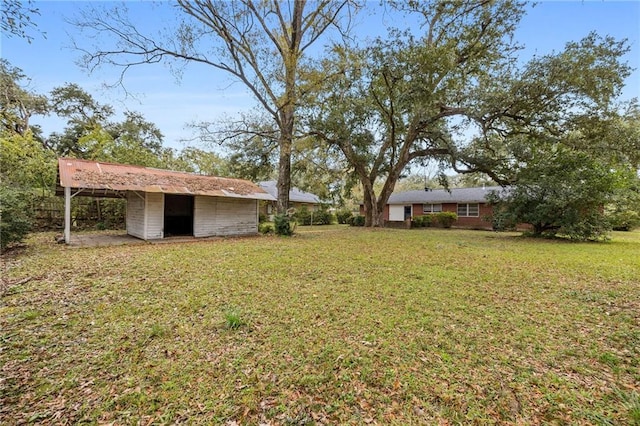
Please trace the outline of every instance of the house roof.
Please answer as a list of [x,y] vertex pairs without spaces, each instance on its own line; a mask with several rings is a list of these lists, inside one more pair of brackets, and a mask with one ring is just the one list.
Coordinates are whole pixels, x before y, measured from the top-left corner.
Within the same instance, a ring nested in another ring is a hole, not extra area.
[[[291,202],[308,203],[313,204],[317,204],[322,203],[317,195],[311,193],[305,192],[295,187],[291,187],[289,194],[289,198]],[[278,192],[277,187],[277,182],[273,180],[271,181],[267,181],[259,182],[260,187],[277,199]]]
[[428,190],[430,191],[420,190],[415,190],[397,193],[393,193],[389,198],[388,204],[428,204],[455,203],[486,202],[486,195],[493,191],[500,191],[504,189],[499,186],[493,186],[491,187],[467,188],[453,188],[449,191],[442,189]]
[[272,196],[257,185],[246,180],[200,175],[191,173],[157,169],[139,166],[99,162],[94,161],[68,158],[60,158],[58,162],[59,166],[59,187],[56,192],[60,195],[66,187],[79,190],[81,195],[107,197],[115,197],[125,191],[133,191],[191,195],[198,195],[237,198],[269,200],[274,200]]

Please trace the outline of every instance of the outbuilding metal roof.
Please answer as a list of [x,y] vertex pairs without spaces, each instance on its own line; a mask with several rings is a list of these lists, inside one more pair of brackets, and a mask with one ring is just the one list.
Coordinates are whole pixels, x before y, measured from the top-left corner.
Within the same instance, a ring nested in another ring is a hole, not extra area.
[[416,204],[464,203],[476,202],[481,203],[486,202],[486,196],[493,191],[500,192],[504,189],[498,186],[490,186],[492,187],[468,188],[454,188],[449,191],[442,189],[428,190],[430,191],[420,190],[415,190],[397,193],[393,193],[389,198],[388,204]]
[[[303,191],[295,187],[291,187],[289,194],[289,201],[294,202],[316,204],[321,203],[319,197],[314,194]],[[277,199],[278,192],[277,187],[276,181],[264,181],[259,183],[260,187],[269,193]]]
[[201,175],[191,173],[157,169],[139,166],[109,163],[67,158],[59,158],[59,186],[56,193],[61,194],[66,187],[82,191],[79,195],[113,197],[128,191],[211,196],[266,200],[275,200],[274,197],[254,183],[244,180]]

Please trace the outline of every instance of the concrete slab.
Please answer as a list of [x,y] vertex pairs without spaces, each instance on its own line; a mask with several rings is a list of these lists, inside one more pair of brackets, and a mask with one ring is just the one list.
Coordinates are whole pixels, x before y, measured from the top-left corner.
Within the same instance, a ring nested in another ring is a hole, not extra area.
[[147,242],[127,234],[73,234],[72,232],[70,244],[66,245],[70,248],[97,247],[102,246],[111,246],[137,244],[147,244]]
[[71,233],[71,242],[66,246],[70,248],[96,247],[109,246],[141,244],[163,244],[180,243],[197,242],[217,240],[223,239],[223,237],[216,236],[208,237],[179,236],[167,237],[162,239],[150,240],[146,241],[132,236],[125,233],[117,234],[109,234],[99,233],[93,234]]

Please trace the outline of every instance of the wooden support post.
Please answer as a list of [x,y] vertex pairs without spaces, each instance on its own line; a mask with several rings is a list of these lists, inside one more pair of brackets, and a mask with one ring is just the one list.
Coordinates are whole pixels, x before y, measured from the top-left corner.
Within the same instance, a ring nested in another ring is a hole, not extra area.
[[64,187],[65,201],[65,224],[64,235],[65,243],[68,244],[70,243],[70,239],[71,217],[71,187]]

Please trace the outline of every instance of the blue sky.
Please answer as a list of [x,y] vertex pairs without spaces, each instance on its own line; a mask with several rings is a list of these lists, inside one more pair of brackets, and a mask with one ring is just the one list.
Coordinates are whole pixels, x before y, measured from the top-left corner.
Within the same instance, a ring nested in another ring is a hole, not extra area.
[[[160,64],[146,65],[132,69],[125,77],[124,85],[135,97],[127,96],[122,90],[105,88],[103,84],[115,82],[120,71],[114,68],[102,68],[90,75],[76,65],[81,53],[71,48],[71,37],[78,31],[65,21],[93,2],[70,1],[35,1],[35,5],[40,9],[41,15],[33,17],[39,29],[46,34],[46,39],[36,33],[31,44],[22,39],[1,37],[0,54],[14,66],[21,68],[31,80],[28,89],[38,93],[47,93],[55,87],[71,82],[78,84],[100,101],[111,105],[119,112],[126,110],[138,111],[158,126],[165,136],[165,145],[177,148],[183,147],[179,140],[190,136],[190,131],[184,127],[187,122],[206,120],[213,121],[249,109],[254,103],[242,85],[234,82],[225,75],[203,66],[187,66],[179,83],[169,68]],[[516,35],[517,40],[526,47],[520,56],[525,60],[535,54],[539,55],[561,50],[568,41],[577,41],[592,31],[618,39],[627,38],[632,48],[626,59],[636,71],[628,78],[623,98],[640,97],[640,1],[543,1],[533,7],[523,19]],[[129,6],[148,28],[160,28],[170,18],[168,3],[158,9],[148,2],[128,2]],[[36,118],[31,121],[42,125],[45,135],[55,131],[62,131],[64,123],[54,118]],[[367,30],[364,22],[361,30]]]

